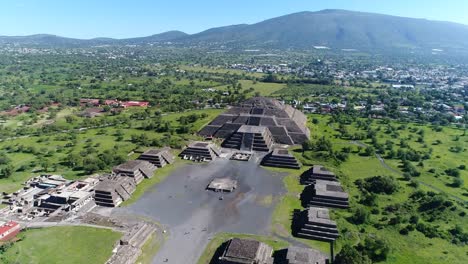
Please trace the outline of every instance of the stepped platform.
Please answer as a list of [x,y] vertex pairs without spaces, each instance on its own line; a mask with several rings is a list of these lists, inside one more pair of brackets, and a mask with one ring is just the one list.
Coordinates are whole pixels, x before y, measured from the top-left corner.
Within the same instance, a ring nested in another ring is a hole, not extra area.
[[313,184],[306,186],[301,195],[301,200],[304,207],[316,206],[323,207],[336,208],[340,208],[344,209],[349,208],[349,195],[344,191],[339,182],[320,180],[316,180]]
[[240,128],[223,142],[222,146],[226,148],[231,148],[249,152],[252,151],[269,152],[273,144],[273,139],[271,134],[268,128],[264,127],[247,125],[242,125]]
[[255,240],[245,239],[233,238],[227,242],[227,246],[222,255],[216,263],[223,264],[273,264],[274,261],[272,256],[273,250],[270,246],[264,243]]
[[187,160],[197,161],[201,162],[202,161],[207,161],[205,162],[211,161],[217,157],[219,157],[221,153],[220,149],[213,143],[211,142],[201,142],[197,141],[192,143],[179,154],[180,157]]
[[130,198],[133,193],[136,189],[136,183],[132,178],[128,177],[122,177],[115,175],[111,175],[111,176],[103,178],[101,180],[94,189],[94,199],[96,204],[100,206],[111,207],[116,207],[122,202]]
[[327,255],[317,250],[310,248],[305,248],[292,246],[287,248],[286,259],[282,262],[278,263],[291,264],[329,264],[329,259]]
[[138,185],[144,178],[152,178],[157,167],[151,163],[147,161],[141,160],[130,160],[113,168],[113,174],[126,177],[130,177],[134,179]]
[[275,148],[273,151],[264,157],[261,163],[261,165],[271,167],[287,168],[292,169],[299,169],[301,168],[301,164],[297,161],[295,157],[289,153],[287,149],[281,148]]
[[151,163],[155,166],[159,168],[161,168],[168,164],[172,164],[174,161],[174,156],[170,153],[170,148],[166,147],[167,148],[157,149],[150,149],[146,151],[138,157],[138,160],[142,160],[147,161]]
[[249,161],[251,159],[252,155],[252,153],[238,152],[232,154],[230,160],[245,161]]
[[[301,144],[310,137],[310,132],[306,125],[307,117],[300,111],[275,99],[262,97],[255,97],[249,99],[238,105],[232,107],[224,113],[215,118],[213,121],[199,131],[200,135],[206,137],[213,137],[225,139],[231,138],[243,125],[260,127],[264,127],[268,128],[272,136],[274,143],[290,145]],[[237,150],[239,146],[236,147],[235,143],[231,143]]]
[[215,178],[217,179],[213,179],[207,187],[207,190],[209,190],[217,192],[230,192],[234,191],[237,187],[237,181],[229,178]]
[[311,207],[303,211],[302,211],[295,216],[293,224],[293,234],[294,236],[308,239],[329,242],[335,241],[339,235],[337,227],[336,222],[331,220],[329,214],[329,210],[325,208]]
[[301,184],[306,185],[314,184],[315,180],[337,181],[338,181],[335,174],[333,172],[329,171],[322,166],[320,165],[314,165],[312,168],[306,171],[300,176],[300,180]]

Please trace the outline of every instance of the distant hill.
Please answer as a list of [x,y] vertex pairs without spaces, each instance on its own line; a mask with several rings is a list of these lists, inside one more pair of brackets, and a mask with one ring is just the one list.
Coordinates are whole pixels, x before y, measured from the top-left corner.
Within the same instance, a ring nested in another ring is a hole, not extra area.
[[368,13],[339,10],[324,10],[317,12],[304,12],[292,14],[267,20],[256,24],[212,29],[190,36],[188,40],[196,42],[232,42],[262,45],[268,44],[272,46],[285,48],[294,47],[304,48],[315,46],[326,46],[332,48],[371,50],[390,48],[468,48],[468,26],[454,23],[427,20]]
[[180,31],[169,31],[162,33],[153,35],[145,37],[133,38],[117,40],[115,41],[118,42],[129,44],[146,44],[150,43],[167,42],[189,36],[188,34]]
[[45,34],[41,34],[26,36],[0,36],[0,44],[9,44],[24,45],[41,46],[64,47],[81,47],[86,46],[109,45],[143,44],[163,42],[169,42],[172,40],[181,38],[189,35],[180,31],[170,31],[145,37],[122,39],[105,38],[83,39],[66,38],[54,35]]
[[324,46],[335,49],[356,49],[364,51],[374,51],[398,49],[427,50],[437,49],[448,50],[468,50],[468,26],[456,23],[409,18],[369,13],[340,10],[325,10],[316,12],[302,12],[274,18],[250,25],[244,24],[214,28],[195,34],[191,35],[178,31],[171,31],[146,37],[126,39],[105,39],[101,38],[88,40],[71,39],[52,35],[37,35],[22,37],[0,37],[0,43],[12,43],[30,45],[66,46],[110,44],[114,45],[129,44],[143,44],[163,42],[176,42],[180,44],[221,44],[250,47],[297,48],[304,48],[309,49],[315,46]]

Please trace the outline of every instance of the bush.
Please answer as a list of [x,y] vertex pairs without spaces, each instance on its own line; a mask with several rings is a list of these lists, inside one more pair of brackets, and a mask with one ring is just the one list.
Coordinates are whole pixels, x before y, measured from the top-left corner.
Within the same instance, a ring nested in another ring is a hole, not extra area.
[[356,181],[356,185],[362,189],[363,189],[369,192],[379,194],[391,194],[397,191],[399,187],[399,186],[395,178],[391,176],[375,176],[373,177],[367,178],[363,181],[360,180]]
[[376,262],[385,261],[390,251],[390,247],[388,242],[378,237],[373,237],[367,236],[364,242],[365,243],[358,246],[359,251],[359,247],[373,262]]
[[452,185],[454,187],[458,188],[462,186],[463,186],[464,182],[461,178],[454,178]]
[[367,255],[364,255],[355,248],[349,245],[344,245],[339,253],[336,255],[334,263],[337,264],[349,264],[353,263],[366,264],[371,264],[372,262]]
[[370,215],[369,211],[364,207],[360,206],[361,207],[356,207],[353,214],[349,219],[349,221],[353,223],[358,225],[366,223],[369,221]]
[[403,228],[398,232],[402,235],[408,235],[409,231],[405,226],[404,228]]
[[439,236],[439,232],[436,227],[424,223],[420,223],[416,225],[416,229],[420,232],[424,234],[426,237],[430,238],[434,238]]
[[459,177],[460,175],[460,171],[456,168],[452,168],[454,169],[446,169],[445,172],[447,175],[455,177]]

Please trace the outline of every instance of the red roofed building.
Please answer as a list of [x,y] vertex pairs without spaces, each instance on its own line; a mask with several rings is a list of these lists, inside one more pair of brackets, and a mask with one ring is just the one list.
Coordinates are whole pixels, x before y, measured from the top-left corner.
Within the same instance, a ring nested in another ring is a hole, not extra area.
[[99,100],[100,99],[80,99],[80,105],[83,106],[98,106],[100,105]]
[[121,106],[125,108],[130,107],[147,107],[149,104],[149,102],[143,101],[130,101],[126,102],[123,102],[122,101]]
[[13,238],[20,232],[21,228],[18,222],[10,221],[9,222],[4,224],[1,226],[0,227],[0,241],[7,241]]
[[117,106],[119,105],[119,101],[115,100],[106,100],[104,101],[105,105],[112,106]]

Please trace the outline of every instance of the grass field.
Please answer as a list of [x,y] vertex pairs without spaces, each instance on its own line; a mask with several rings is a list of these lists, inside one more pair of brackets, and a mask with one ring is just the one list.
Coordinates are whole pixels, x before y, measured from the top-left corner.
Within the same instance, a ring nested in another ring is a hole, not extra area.
[[[240,80],[239,82],[242,86],[243,89],[248,89],[253,88],[255,94],[257,92],[262,96],[269,96],[278,91],[286,87],[286,84],[272,83],[256,82],[254,83],[253,81],[249,80]],[[221,90],[223,91],[228,89],[228,85],[223,85],[225,86],[221,86],[213,87],[216,89]]]
[[242,70],[233,69],[229,69],[218,67],[210,67],[194,66],[182,65],[178,67],[182,70],[196,72],[219,73],[217,74],[233,74],[250,76],[259,78],[264,76],[266,74],[260,73],[248,73]]
[[112,250],[117,240],[121,237],[120,233],[105,229],[100,229],[85,227],[53,227],[49,228],[28,230],[21,233],[23,239],[15,244],[4,253],[0,257],[3,263],[7,264],[12,263],[46,263],[55,264],[68,263],[72,264],[91,263],[105,263],[112,254]]
[[[318,157],[314,160],[314,155],[307,155],[307,159],[302,156],[301,152],[294,152],[297,158],[308,165],[321,164],[333,171],[338,175],[342,184],[350,194],[351,210],[332,210],[332,217],[337,221],[341,236],[337,241],[337,253],[343,243],[357,244],[367,235],[375,235],[387,239],[392,249],[385,263],[463,263],[466,258],[467,247],[453,244],[446,240],[438,238],[429,238],[417,231],[413,231],[406,235],[399,234],[402,225],[387,225],[377,228],[371,224],[356,225],[349,222],[345,219],[352,215],[353,206],[357,206],[361,192],[354,183],[357,179],[361,179],[378,175],[392,176],[399,179],[399,191],[391,195],[378,195],[378,212],[370,216],[371,223],[378,223],[385,217],[392,217],[385,212],[385,207],[406,202],[415,189],[409,186],[407,181],[402,180],[401,171],[398,160],[384,160],[395,170],[401,172],[397,173],[387,168],[374,156],[364,156],[356,153],[357,147],[346,140],[335,137],[337,124],[329,124],[327,116],[314,115],[310,117],[320,120],[317,125],[309,124],[312,134],[318,138],[324,136],[331,140],[334,150],[339,150],[346,146],[351,146],[353,150],[348,160],[340,164]],[[424,141],[434,150],[429,160],[424,161],[424,168],[417,167],[423,172],[421,176],[414,179],[427,183],[437,188],[420,185],[419,189],[436,192],[440,189],[447,194],[454,195],[462,199],[466,189],[466,180],[464,188],[454,188],[449,186],[450,181],[447,176],[436,177],[427,171],[431,168],[442,174],[445,169],[455,167],[468,160],[466,151],[461,153],[450,152],[449,148],[455,144],[465,144],[467,137],[461,137],[456,143],[452,140],[457,135],[461,135],[462,131],[454,128],[444,127],[442,132],[434,132],[430,126],[418,126],[418,130],[422,127],[425,131]],[[284,180],[289,194],[285,196],[275,212],[273,221],[281,226],[283,231],[290,232],[288,217],[283,212],[289,212],[301,206],[296,198],[302,187],[297,184],[297,176],[301,172],[294,172]],[[378,142],[393,141],[397,146],[401,138],[406,139],[410,147],[421,151],[425,149],[422,144],[416,141],[416,137],[411,138],[413,124],[409,124],[400,134],[400,138],[395,138],[383,132],[378,121],[374,121],[371,127],[381,131],[377,133]],[[446,230],[458,224],[464,227],[466,232],[466,221],[457,214],[466,211],[462,206],[457,206],[456,212],[446,212],[442,219],[436,220],[432,224],[439,226],[442,230]],[[460,171],[460,177],[466,179],[468,171]],[[448,144],[431,145],[436,139]],[[347,126],[349,130],[357,129],[353,124]],[[367,144],[372,144],[367,140],[363,141]],[[391,122],[394,127],[399,124]],[[320,245],[309,244],[320,248]]]
[[[166,138],[169,136],[175,142],[182,144],[188,140],[199,138],[195,135],[191,134],[180,134],[158,133],[153,130],[143,130],[139,127],[148,121],[142,120],[134,120],[128,125],[117,125],[104,128],[96,128],[80,131],[48,134],[40,136],[33,136],[25,138],[19,138],[6,141],[0,142],[0,147],[5,154],[11,161],[14,171],[11,176],[0,180],[0,192],[12,192],[17,190],[23,182],[32,177],[44,172],[40,160],[43,159],[47,160],[49,165],[47,172],[62,175],[70,179],[76,179],[85,175],[84,171],[80,170],[73,170],[61,163],[70,153],[79,155],[87,146],[92,146],[98,151],[112,150],[129,159],[136,157],[128,156],[133,150],[141,148],[131,141],[131,136],[144,134],[150,139],[159,139],[165,146],[170,143]],[[200,119],[191,125],[193,131],[197,131],[224,110],[220,109],[208,109],[206,110],[194,110],[189,112],[175,113],[170,113],[162,117],[162,120],[170,122],[174,127],[178,126],[177,118],[194,113],[204,113],[208,116]],[[71,147],[66,145],[73,142],[68,138],[71,133],[76,134],[76,139]],[[123,134],[123,139],[118,142],[116,134],[120,130]],[[25,151],[17,151],[17,149],[24,149],[32,146],[35,152]],[[57,122],[61,122],[65,123],[63,115],[57,115]],[[93,119],[97,122],[102,119],[108,117],[101,117]],[[127,113],[129,115],[136,110],[132,110]],[[112,166],[110,166],[106,171],[110,170]]]

